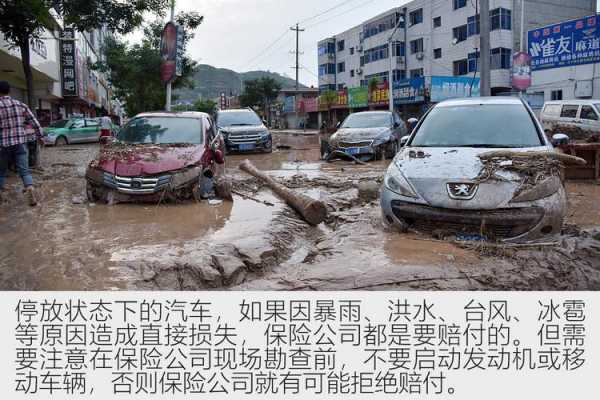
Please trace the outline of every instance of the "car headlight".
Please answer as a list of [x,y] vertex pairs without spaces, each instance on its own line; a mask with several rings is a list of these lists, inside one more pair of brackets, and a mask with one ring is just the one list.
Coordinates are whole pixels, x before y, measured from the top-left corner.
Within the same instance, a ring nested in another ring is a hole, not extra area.
[[562,184],[558,177],[550,177],[540,182],[529,188],[520,191],[511,201],[511,203],[531,202],[549,197],[553,195],[559,191]]
[[386,174],[384,181],[385,187],[393,192],[406,197],[417,198],[418,197],[406,178],[402,174],[393,163],[389,168]]

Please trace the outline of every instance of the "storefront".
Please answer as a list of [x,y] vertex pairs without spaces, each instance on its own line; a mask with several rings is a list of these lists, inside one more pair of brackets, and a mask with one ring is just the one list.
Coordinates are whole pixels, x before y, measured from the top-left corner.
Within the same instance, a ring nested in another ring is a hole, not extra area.
[[419,118],[423,115],[427,108],[426,98],[425,77],[418,77],[416,78],[402,80],[394,82],[393,91],[394,102],[395,108],[399,110],[404,120],[408,120],[410,118]]

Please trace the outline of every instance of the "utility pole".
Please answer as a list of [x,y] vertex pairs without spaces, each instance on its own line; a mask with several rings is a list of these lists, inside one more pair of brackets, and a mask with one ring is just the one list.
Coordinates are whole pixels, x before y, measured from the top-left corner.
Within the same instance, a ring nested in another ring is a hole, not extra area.
[[480,55],[481,71],[481,88],[480,86],[481,96],[491,96],[491,70],[490,61],[491,57],[490,42],[490,27],[491,23],[490,18],[490,13],[489,0],[480,0],[480,29],[480,47],[481,51]]
[[523,52],[525,51],[524,41],[525,23],[525,0],[521,0],[521,12],[520,19],[521,17],[520,24],[520,51]]
[[[171,111],[172,86],[172,81],[167,82],[166,93],[166,106],[165,108],[167,112]],[[175,11],[175,1],[177,0],[172,0],[171,2],[171,6],[170,21],[172,22],[174,21]]]
[[306,29],[300,29],[298,22],[295,27],[289,29],[296,32],[296,36],[295,67],[294,68],[296,73],[295,78],[295,87],[296,91],[294,97],[294,105],[296,116],[296,124],[299,125],[297,104],[299,88],[299,73],[300,67],[299,58],[300,54],[299,45],[299,40],[300,32],[304,32]]
[[[391,34],[388,39],[388,47],[390,63],[388,75],[388,95],[389,111],[393,113],[394,111],[393,86],[393,69],[394,65],[393,50],[393,38],[398,29],[403,22],[406,26],[405,15],[402,15],[396,24]],[[396,57],[400,57],[400,54],[396,54]]]

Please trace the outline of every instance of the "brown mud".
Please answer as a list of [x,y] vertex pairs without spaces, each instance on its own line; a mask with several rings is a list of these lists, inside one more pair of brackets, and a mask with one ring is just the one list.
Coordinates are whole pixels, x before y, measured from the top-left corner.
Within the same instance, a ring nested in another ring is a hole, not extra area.
[[[600,186],[593,183],[567,183],[570,207],[564,235],[541,246],[518,247],[461,245],[414,234],[402,234],[385,229],[381,222],[377,191],[389,160],[360,165],[344,161],[324,163],[319,160],[318,136],[277,134],[273,154],[228,155],[226,170],[234,185],[234,201],[211,205],[206,202],[181,204],[121,204],[113,206],[86,203],[84,176],[86,164],[98,153],[99,145],[85,145],[43,149],[42,168],[35,175],[41,205],[35,209],[26,207],[16,177],[9,178],[8,202],[0,206],[0,290],[201,290],[220,289],[243,290],[383,290],[387,289],[436,290],[600,290],[600,243],[597,228],[600,224]],[[259,168],[297,192],[325,201],[329,212],[327,221],[314,228],[306,223],[256,179],[238,170],[237,165],[247,157]]]

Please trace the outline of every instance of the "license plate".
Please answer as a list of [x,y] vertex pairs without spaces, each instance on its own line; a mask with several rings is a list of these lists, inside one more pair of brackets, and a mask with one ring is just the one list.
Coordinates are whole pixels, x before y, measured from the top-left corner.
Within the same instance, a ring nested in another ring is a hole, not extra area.
[[344,151],[348,154],[353,155],[360,154],[360,148],[348,148]]
[[487,237],[481,235],[475,234],[460,234],[455,237],[459,241],[466,241],[464,242],[473,241],[488,241]]
[[255,146],[254,144],[240,144],[239,146],[239,150],[242,151],[252,150],[256,147]]

